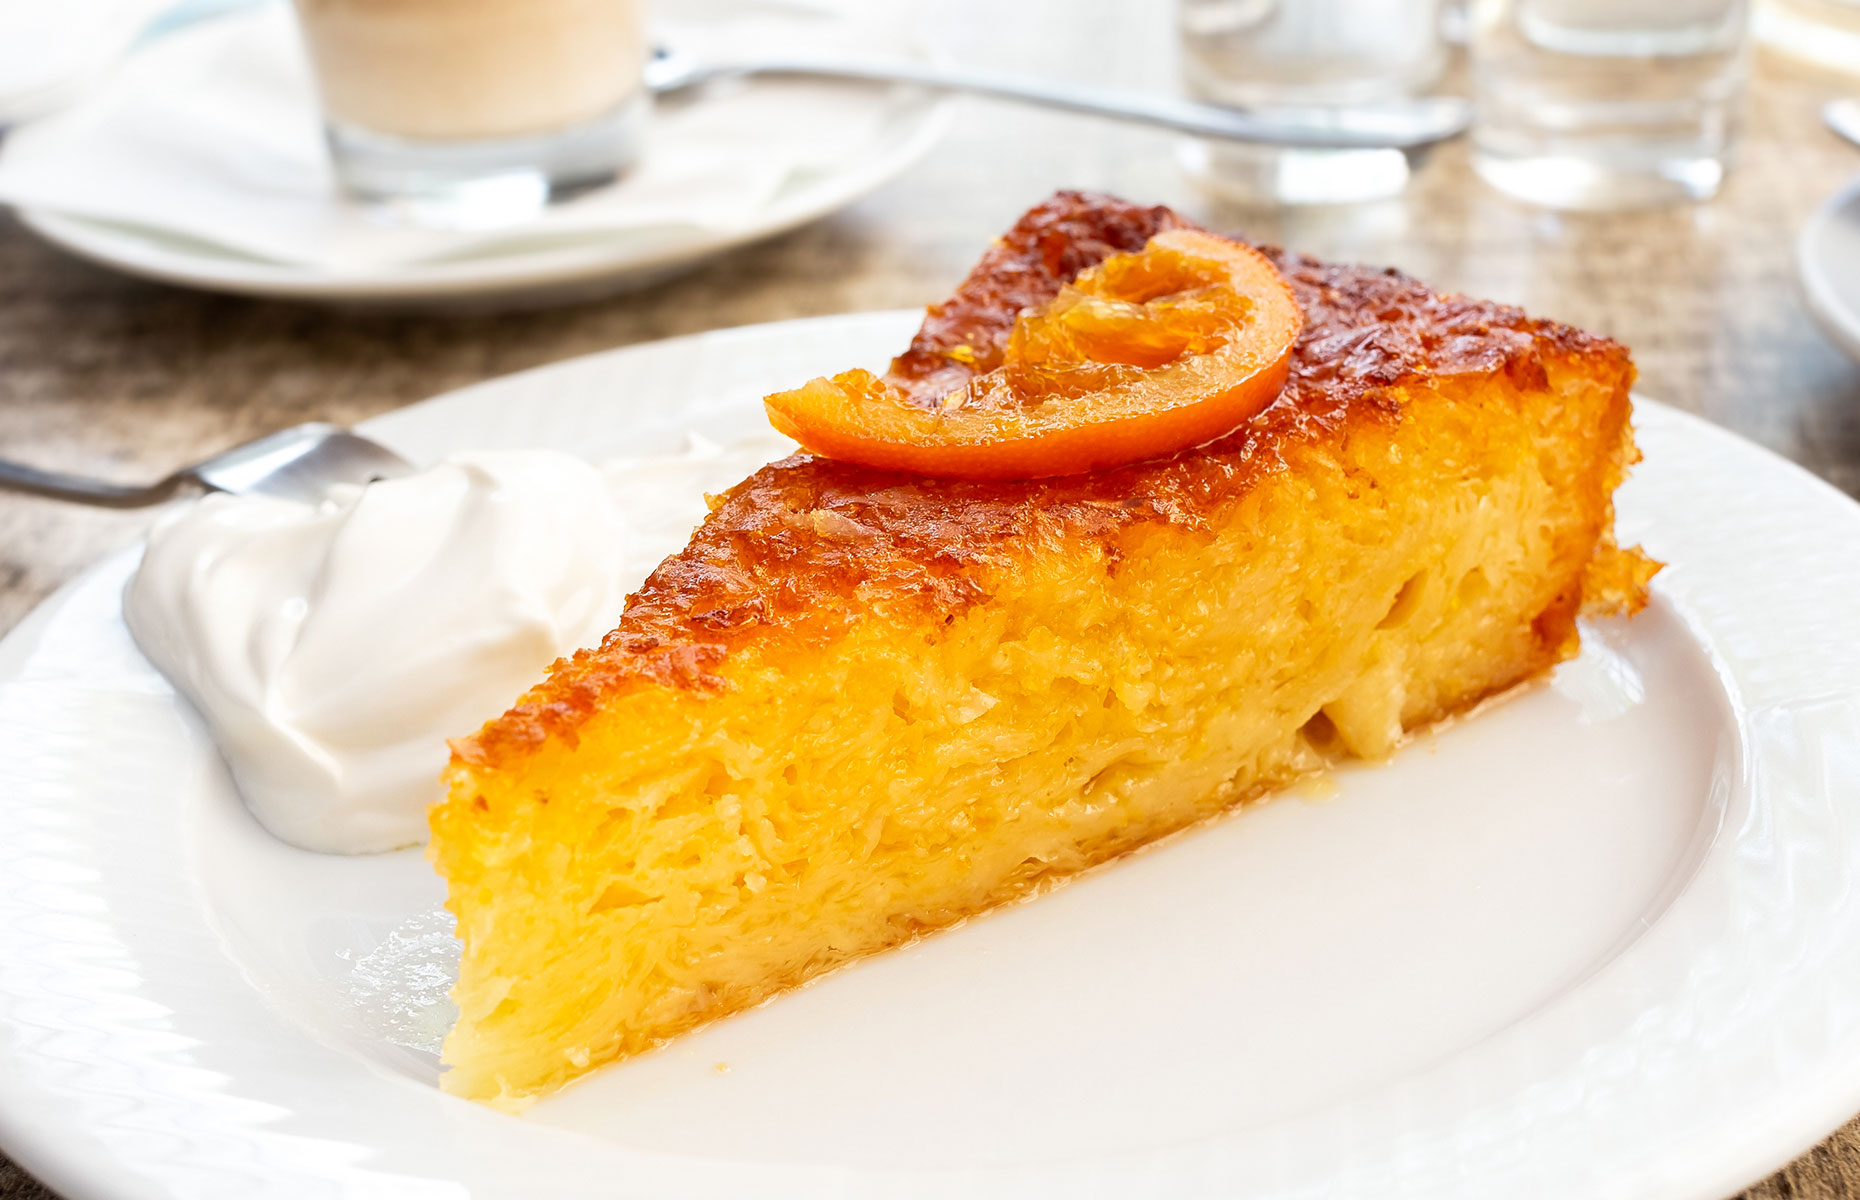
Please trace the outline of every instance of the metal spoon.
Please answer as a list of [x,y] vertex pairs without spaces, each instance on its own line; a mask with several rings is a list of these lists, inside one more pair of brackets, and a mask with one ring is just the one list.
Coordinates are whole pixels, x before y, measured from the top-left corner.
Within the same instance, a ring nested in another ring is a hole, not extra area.
[[320,422],[292,427],[233,448],[146,485],[124,485],[82,476],[44,470],[0,459],[0,488],[80,503],[113,508],[135,508],[159,503],[189,485],[215,491],[316,502],[338,483],[363,483],[410,474],[415,468],[402,457],[378,443],[340,427]]
[[1823,120],[1831,130],[1855,145],[1860,145],[1860,100],[1848,98],[1829,101],[1822,109]]
[[[1000,72],[907,60],[854,62],[796,57],[706,64],[661,46],[645,69],[645,85],[655,95],[668,96],[726,78],[766,75],[912,84],[940,91],[968,93],[1175,130],[1183,133],[1235,142],[1319,148],[1383,148],[1418,149],[1456,137],[1465,131],[1471,120],[1470,102],[1456,97],[1431,97],[1352,112],[1327,110],[1275,111],[1271,116],[1170,98],[1082,87]],[[183,0],[149,24],[144,16],[122,36],[123,48],[227,12],[252,6],[255,0]],[[48,97],[13,106],[0,95],[0,132],[24,118],[58,105]]]
[[1471,104],[1457,97],[1429,97],[1362,111],[1305,110],[1267,115],[1171,98],[1089,88],[981,69],[904,60],[851,62],[788,57],[738,62],[704,63],[660,47],[645,69],[646,88],[662,98],[723,79],[753,76],[811,77],[864,82],[905,83],[948,92],[963,92],[1169,129],[1199,136],[1246,143],[1337,149],[1372,148],[1417,149],[1459,136],[1470,125]]

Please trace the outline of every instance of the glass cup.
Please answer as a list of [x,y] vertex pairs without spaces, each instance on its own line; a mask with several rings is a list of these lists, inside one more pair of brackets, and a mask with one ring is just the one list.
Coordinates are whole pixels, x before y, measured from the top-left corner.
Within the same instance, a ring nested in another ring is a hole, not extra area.
[[1610,209],[1706,199],[1718,191],[1734,151],[1749,52],[1747,0],[1474,0],[1470,45],[1477,118],[1472,133],[1473,165],[1482,177],[1502,191],[1532,203],[1564,209]]
[[[1435,85],[1446,62],[1439,0],[1178,0],[1178,22],[1185,88],[1197,100],[1306,119],[1411,99]],[[1346,150],[1262,147],[1194,140],[1183,145],[1182,160],[1189,172],[1216,195],[1245,204],[1336,203],[1376,199],[1399,193],[1408,183],[1411,161],[1402,151],[1391,149]]]
[[389,203],[424,224],[469,228],[492,226],[531,217],[549,203],[613,181],[637,159],[650,100],[641,80],[647,53],[643,0],[295,0],[297,16],[313,63],[335,175],[343,190],[365,201]]

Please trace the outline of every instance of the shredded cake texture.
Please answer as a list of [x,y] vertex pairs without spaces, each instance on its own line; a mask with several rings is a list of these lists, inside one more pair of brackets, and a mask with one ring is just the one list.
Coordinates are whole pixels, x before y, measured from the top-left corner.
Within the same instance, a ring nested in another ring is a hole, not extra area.
[[[1543,672],[1578,649],[1577,614],[1638,609],[1654,564],[1614,544],[1612,494],[1632,459],[1629,353],[1617,343],[1486,302],[1439,294],[1395,271],[1328,265],[1271,250],[1306,314],[1289,384],[1276,404],[1227,438],[1168,457],[1089,475],[1004,483],[932,481],[799,454],[764,468],[722,497],[686,549],[655,570],[601,645],[564,660],[506,713],[454,744],[448,798],[433,810],[432,859],[446,878],[464,949],[446,1088],[508,1106],[853,960],[1040,889],[1347,756],[1384,757],[1410,732]],[[887,376],[931,398],[990,368],[1023,308],[1038,305],[1081,269],[1186,222],[1168,210],[1064,192],[1026,214],[926,322]]]

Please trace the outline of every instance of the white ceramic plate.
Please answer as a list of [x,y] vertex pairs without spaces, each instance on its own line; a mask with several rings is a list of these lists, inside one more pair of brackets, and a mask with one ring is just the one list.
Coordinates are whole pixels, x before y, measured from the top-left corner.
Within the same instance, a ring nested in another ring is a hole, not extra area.
[[1860,361],[1860,178],[1831,197],[1811,216],[1799,234],[1796,248],[1798,277],[1806,307],[1825,335],[1856,361]]
[[[25,225],[61,248],[108,267],[159,281],[225,292],[352,305],[479,307],[574,300],[649,286],[729,250],[792,230],[845,206],[905,171],[931,149],[948,125],[948,102],[910,87],[790,81],[727,85],[672,102],[680,114],[703,108],[695,125],[678,116],[655,120],[647,154],[694,129],[714,141],[717,124],[775,102],[802,114],[763,144],[741,182],[757,199],[702,220],[638,215],[611,228],[571,223],[509,229],[428,257],[360,264],[279,258],[204,232],[212,213],[182,204],[195,225],[169,225],[176,181],[232,206],[228,220],[290,230],[320,237],[323,222],[345,229],[357,223],[354,209],[334,198],[313,144],[310,167],[285,152],[299,147],[267,126],[259,133],[227,120],[225,109],[249,106],[271,124],[311,125],[309,82],[286,88],[270,76],[304,70],[288,16],[273,2],[171,34],[140,55],[114,95],[26,130],[7,149],[26,177],[18,214]],[[732,61],[757,55],[746,30],[821,53],[909,58],[924,53],[906,25],[843,0],[683,0],[654,29],[672,45],[702,60]],[[653,185],[652,213],[675,201],[699,212],[738,179],[733,169],[723,184],[713,162],[668,199],[664,177]],[[749,180],[778,161],[788,174],[765,196]],[[173,100],[162,134],[149,133],[148,105]],[[140,167],[111,165],[133,151],[153,161]],[[161,182],[152,199],[137,170],[155,173]],[[231,141],[245,150],[203,151]]]
[[20,221],[52,244],[94,263],[158,282],[245,295],[356,306],[406,308],[497,306],[571,302],[641,289],[683,273],[720,254],[791,231],[845,207],[906,171],[934,147],[947,126],[947,106],[925,102],[888,129],[884,142],[868,157],[783,196],[748,226],[730,231],[684,229],[559,248],[419,265],[368,276],[330,275],[292,265],[274,264],[223,253],[199,242],[48,211],[20,209]]
[[[515,1118],[441,1095],[433,1085],[451,955],[437,883],[417,852],[348,860],[297,852],[264,835],[242,808],[198,720],[136,652],[119,619],[119,589],[136,556],[122,553],[72,584],[0,645],[0,1145],[73,1200],[152,1196],[1027,1196],[1036,1195],[1717,1198],[1783,1164],[1860,1108],[1860,508],[1791,465],[1691,417],[1645,402],[1637,413],[1647,459],[1620,495],[1622,532],[1670,563],[1640,619],[1592,628],[1584,655],[1542,686],[1411,746],[1389,767],[1342,771],[1333,794],[1289,796],[1105,870],[1047,897],[869,962],[591,1079]],[[617,351],[485,384],[381,418],[367,429],[417,459],[468,446],[536,444],[596,454],[670,447],[690,428],[721,438],[761,424],[760,394],[823,370],[886,359],[920,315],[896,312],[740,329]]]

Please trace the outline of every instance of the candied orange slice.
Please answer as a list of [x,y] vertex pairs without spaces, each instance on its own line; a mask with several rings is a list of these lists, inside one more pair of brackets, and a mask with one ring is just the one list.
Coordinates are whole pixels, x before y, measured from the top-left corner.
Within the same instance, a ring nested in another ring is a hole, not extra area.
[[1201,231],[1174,229],[1155,234],[1138,252],[1117,254],[1082,272],[1047,303],[1021,311],[1002,349],[956,345],[945,350],[952,382],[987,365],[950,389],[928,394],[903,379],[856,369],[769,396],[765,402],[771,423],[813,453],[881,468],[949,478],[1009,479],[1078,474],[1165,455],[1212,440],[1237,428],[1270,404],[1283,387],[1303,317],[1288,285],[1268,260],[1251,247]]

